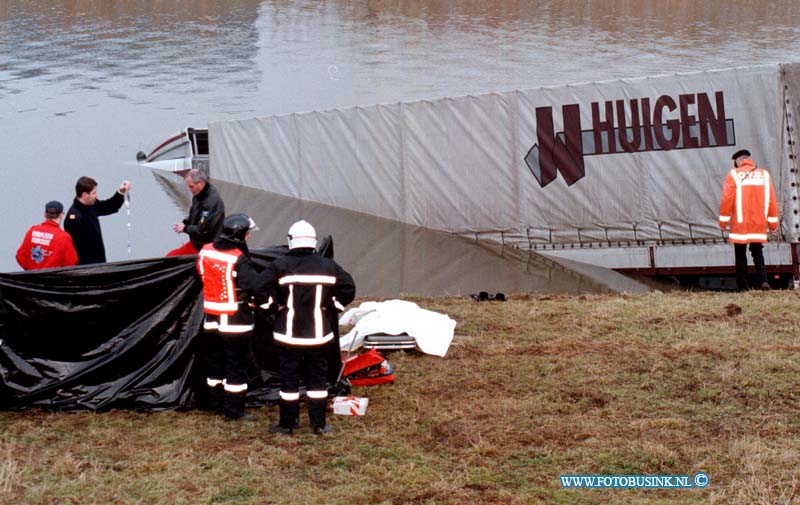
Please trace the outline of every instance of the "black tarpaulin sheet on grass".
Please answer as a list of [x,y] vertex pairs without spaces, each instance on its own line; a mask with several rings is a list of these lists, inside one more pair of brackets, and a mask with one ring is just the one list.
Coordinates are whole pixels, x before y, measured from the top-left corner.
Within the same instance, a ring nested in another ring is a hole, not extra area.
[[[0,408],[11,409],[38,407],[61,410],[103,410],[111,408],[158,410],[202,405],[205,392],[205,341],[202,331],[202,284],[195,268],[196,256],[181,256],[28,272],[0,274]],[[278,396],[277,365],[272,347],[270,322],[264,315],[257,318],[251,350],[248,405],[261,404],[275,400]],[[251,251],[258,263],[265,263],[286,252],[285,246]],[[320,249],[323,254],[332,256],[332,243],[328,237]],[[338,342],[332,353],[332,363],[339,358]]]

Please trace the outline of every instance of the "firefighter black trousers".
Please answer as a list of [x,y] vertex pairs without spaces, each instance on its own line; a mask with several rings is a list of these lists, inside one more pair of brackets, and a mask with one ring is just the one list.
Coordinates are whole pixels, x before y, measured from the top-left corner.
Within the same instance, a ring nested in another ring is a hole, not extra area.
[[216,408],[229,418],[238,418],[244,416],[245,398],[247,389],[248,367],[248,340],[252,332],[240,333],[226,333],[210,330],[206,332],[208,337],[207,362],[208,369],[207,382],[212,391],[210,391],[212,404],[216,402]]
[[312,427],[321,427],[325,426],[327,402],[327,377],[329,354],[325,346],[305,347],[295,347],[284,345],[279,345],[278,355],[279,359],[279,371],[281,383],[281,424],[285,427],[293,427],[298,411],[298,395],[301,378],[306,387],[309,413],[309,422]]

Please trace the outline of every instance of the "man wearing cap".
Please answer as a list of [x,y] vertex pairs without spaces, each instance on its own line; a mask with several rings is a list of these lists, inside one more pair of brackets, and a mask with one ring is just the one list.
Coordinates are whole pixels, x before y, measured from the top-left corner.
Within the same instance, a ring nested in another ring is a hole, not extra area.
[[768,171],[755,165],[748,150],[742,149],[733,154],[734,168],[727,173],[723,184],[719,215],[719,225],[723,230],[730,224],[729,241],[734,244],[737,288],[741,291],[750,288],[747,273],[747,258],[746,251],[749,246],[757,274],[756,288],[769,289],[763,252],[763,243],[767,242],[767,229],[772,231],[777,229],[779,221],[776,196],[770,175]]
[[131,186],[128,181],[122,181],[117,191],[111,198],[104,200],[97,200],[97,181],[89,177],[83,176],[78,179],[75,188],[76,196],[72,205],[68,210],[64,228],[72,237],[79,259],[79,264],[105,263],[106,258],[101,229],[98,217],[112,214],[117,212],[124,202],[124,194],[130,190]]
[[71,236],[60,228],[63,212],[63,205],[57,201],[50,201],[45,206],[44,220],[41,224],[31,227],[27,232],[16,254],[16,260],[24,270],[34,270],[77,265],[78,259]]

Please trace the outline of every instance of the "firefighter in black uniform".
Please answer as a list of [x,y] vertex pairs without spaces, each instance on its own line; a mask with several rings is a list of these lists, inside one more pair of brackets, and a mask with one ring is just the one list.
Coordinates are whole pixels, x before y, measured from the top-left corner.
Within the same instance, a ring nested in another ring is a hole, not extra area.
[[258,298],[267,300],[266,306],[277,306],[277,312],[273,334],[278,350],[280,382],[280,421],[269,428],[272,433],[291,434],[299,423],[299,382],[301,377],[306,387],[309,421],[314,434],[322,435],[331,432],[331,427],[326,422],[328,387],[327,383],[328,353],[326,346],[334,337],[333,326],[338,324],[338,313],[355,298],[355,285],[352,277],[333,260],[316,254],[316,233],[312,225],[304,221],[298,221],[291,226],[288,233],[289,253],[269,263],[258,281]]
[[203,282],[203,305],[205,317],[203,326],[208,335],[209,343],[207,357],[208,373],[207,378],[211,406],[229,419],[239,419],[245,417],[245,396],[247,389],[247,362],[248,342],[254,327],[254,315],[246,282],[256,278],[257,273],[249,254],[246,242],[252,230],[258,229],[255,224],[246,214],[236,214],[225,218],[219,238],[201,249],[197,262],[197,267]]

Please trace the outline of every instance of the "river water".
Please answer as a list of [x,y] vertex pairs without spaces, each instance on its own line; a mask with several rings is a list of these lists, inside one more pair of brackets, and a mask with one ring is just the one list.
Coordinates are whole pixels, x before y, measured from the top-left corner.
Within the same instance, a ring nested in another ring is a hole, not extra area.
[[[76,178],[86,174],[98,180],[100,197],[108,197],[123,178],[133,181],[130,207],[101,219],[109,261],[158,256],[181,243],[170,227],[185,215],[184,197],[134,161],[137,150],[147,151],[185,126],[205,126],[211,121],[255,116],[529,88],[570,83],[798,60],[800,49],[800,11],[796,1],[582,1],[572,0],[483,2],[451,0],[343,2],[164,0],[101,2],[94,0],[0,0],[0,149],[4,155],[0,193],[4,217],[0,253],[0,271],[17,271],[14,253],[27,227],[41,220],[44,202],[57,198],[69,206]],[[337,244],[358,243],[358,247],[337,247],[337,259],[347,268],[357,271],[368,295],[464,293],[482,290],[580,292],[606,289],[592,280],[570,274],[537,258],[523,258],[486,246],[320,210],[317,214]],[[228,186],[225,191],[229,211],[260,211],[252,203],[268,197]],[[403,240],[404,261],[389,265],[379,262],[392,248],[391,239]],[[270,226],[257,241],[263,245],[283,243],[285,234]],[[355,240],[365,228],[386,240]],[[366,263],[372,243],[383,252]],[[417,270],[420,255],[429,269]],[[383,270],[395,272],[396,277],[381,278]],[[258,218],[270,219],[271,207]],[[336,224],[324,217],[338,214]]]

